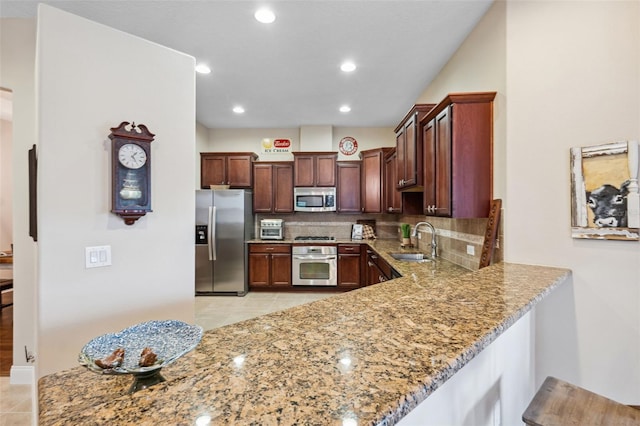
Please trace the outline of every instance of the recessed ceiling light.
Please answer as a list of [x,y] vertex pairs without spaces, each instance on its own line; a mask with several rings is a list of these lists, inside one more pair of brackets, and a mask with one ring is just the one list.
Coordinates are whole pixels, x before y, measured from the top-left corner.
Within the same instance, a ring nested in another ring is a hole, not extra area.
[[340,68],[343,72],[353,72],[356,68],[356,64],[350,61],[347,61],[343,63]]
[[195,71],[202,74],[208,74],[212,71],[211,70],[207,65],[203,64],[199,64],[195,66]]
[[263,23],[270,23],[274,22],[276,18],[274,13],[271,10],[264,8],[257,10],[254,15],[255,19],[260,22]]
[[348,105],[344,105],[339,108],[340,112],[346,113],[351,111],[351,109]]
[[233,108],[233,112],[237,114],[241,114],[245,112],[244,108],[241,106],[236,106]]

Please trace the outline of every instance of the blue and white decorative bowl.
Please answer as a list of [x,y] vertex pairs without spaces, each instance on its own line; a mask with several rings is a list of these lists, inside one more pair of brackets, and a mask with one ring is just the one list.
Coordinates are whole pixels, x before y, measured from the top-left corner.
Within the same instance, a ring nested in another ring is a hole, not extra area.
[[[83,347],[77,360],[91,371],[102,374],[133,374],[138,379],[156,377],[146,383],[139,385],[134,384],[129,392],[133,392],[165,380],[158,374],[161,368],[173,362],[196,347],[202,338],[203,328],[197,325],[192,325],[176,320],[155,320],[134,325],[116,333],[107,334],[94,338]],[[120,348],[125,349],[124,358],[121,364],[108,368],[103,368],[97,365],[96,361],[103,360]],[[144,348],[150,348],[157,356],[155,363],[149,366],[139,366],[140,356]]]

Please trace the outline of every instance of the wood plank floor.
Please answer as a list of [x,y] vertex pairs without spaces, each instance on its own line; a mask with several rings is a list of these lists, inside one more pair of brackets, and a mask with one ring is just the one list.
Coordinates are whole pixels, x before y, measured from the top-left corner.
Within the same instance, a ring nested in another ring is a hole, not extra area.
[[[13,349],[13,306],[3,308],[0,314],[0,376],[9,376],[12,363]],[[9,291],[2,294],[2,301],[9,304],[13,297],[13,291]]]

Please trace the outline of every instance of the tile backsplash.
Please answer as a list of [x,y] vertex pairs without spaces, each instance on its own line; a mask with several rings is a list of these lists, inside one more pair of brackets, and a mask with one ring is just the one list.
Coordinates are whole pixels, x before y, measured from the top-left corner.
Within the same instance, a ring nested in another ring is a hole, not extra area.
[[[438,256],[451,262],[471,270],[478,270],[487,220],[487,218],[469,219],[454,219],[417,215],[415,216],[404,216],[400,217],[400,223],[409,223],[413,228],[417,222],[426,221],[432,224],[436,230],[436,240],[438,247]],[[420,239],[412,241],[415,246],[416,242],[420,251],[429,253],[429,244],[431,240],[431,232],[427,226],[419,227]],[[503,258],[503,245],[502,220],[499,225],[497,246],[494,251],[492,263],[500,262]],[[472,247],[474,254],[468,254],[467,250],[468,246]]]
[[[280,218],[284,220],[284,239],[292,239],[298,236],[332,236],[338,239],[351,239],[351,226],[359,220],[375,220],[377,237],[383,239],[397,239],[401,242],[400,223],[410,223],[413,232],[415,224],[422,221],[427,221],[435,227],[438,247],[438,256],[451,262],[471,270],[478,269],[482,248],[487,218],[473,219],[456,219],[433,217],[427,217],[423,215],[412,215],[378,214],[374,215],[358,214],[353,215],[332,213],[299,213],[284,215],[260,214],[255,216],[256,228],[262,218]],[[428,227],[424,226],[419,229],[422,238],[412,240],[417,249],[425,253],[430,253],[429,244],[431,240],[431,234]],[[494,253],[492,263],[503,260],[503,237],[501,220],[498,235],[498,243]],[[474,254],[468,254],[467,250],[468,246],[473,247]]]

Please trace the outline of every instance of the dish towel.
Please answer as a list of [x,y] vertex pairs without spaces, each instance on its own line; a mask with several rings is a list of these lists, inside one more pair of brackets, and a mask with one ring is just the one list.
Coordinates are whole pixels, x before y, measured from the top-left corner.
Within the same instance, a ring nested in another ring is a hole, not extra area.
[[363,238],[366,239],[376,239],[376,237],[375,233],[370,225],[365,225],[367,224],[363,225]]

